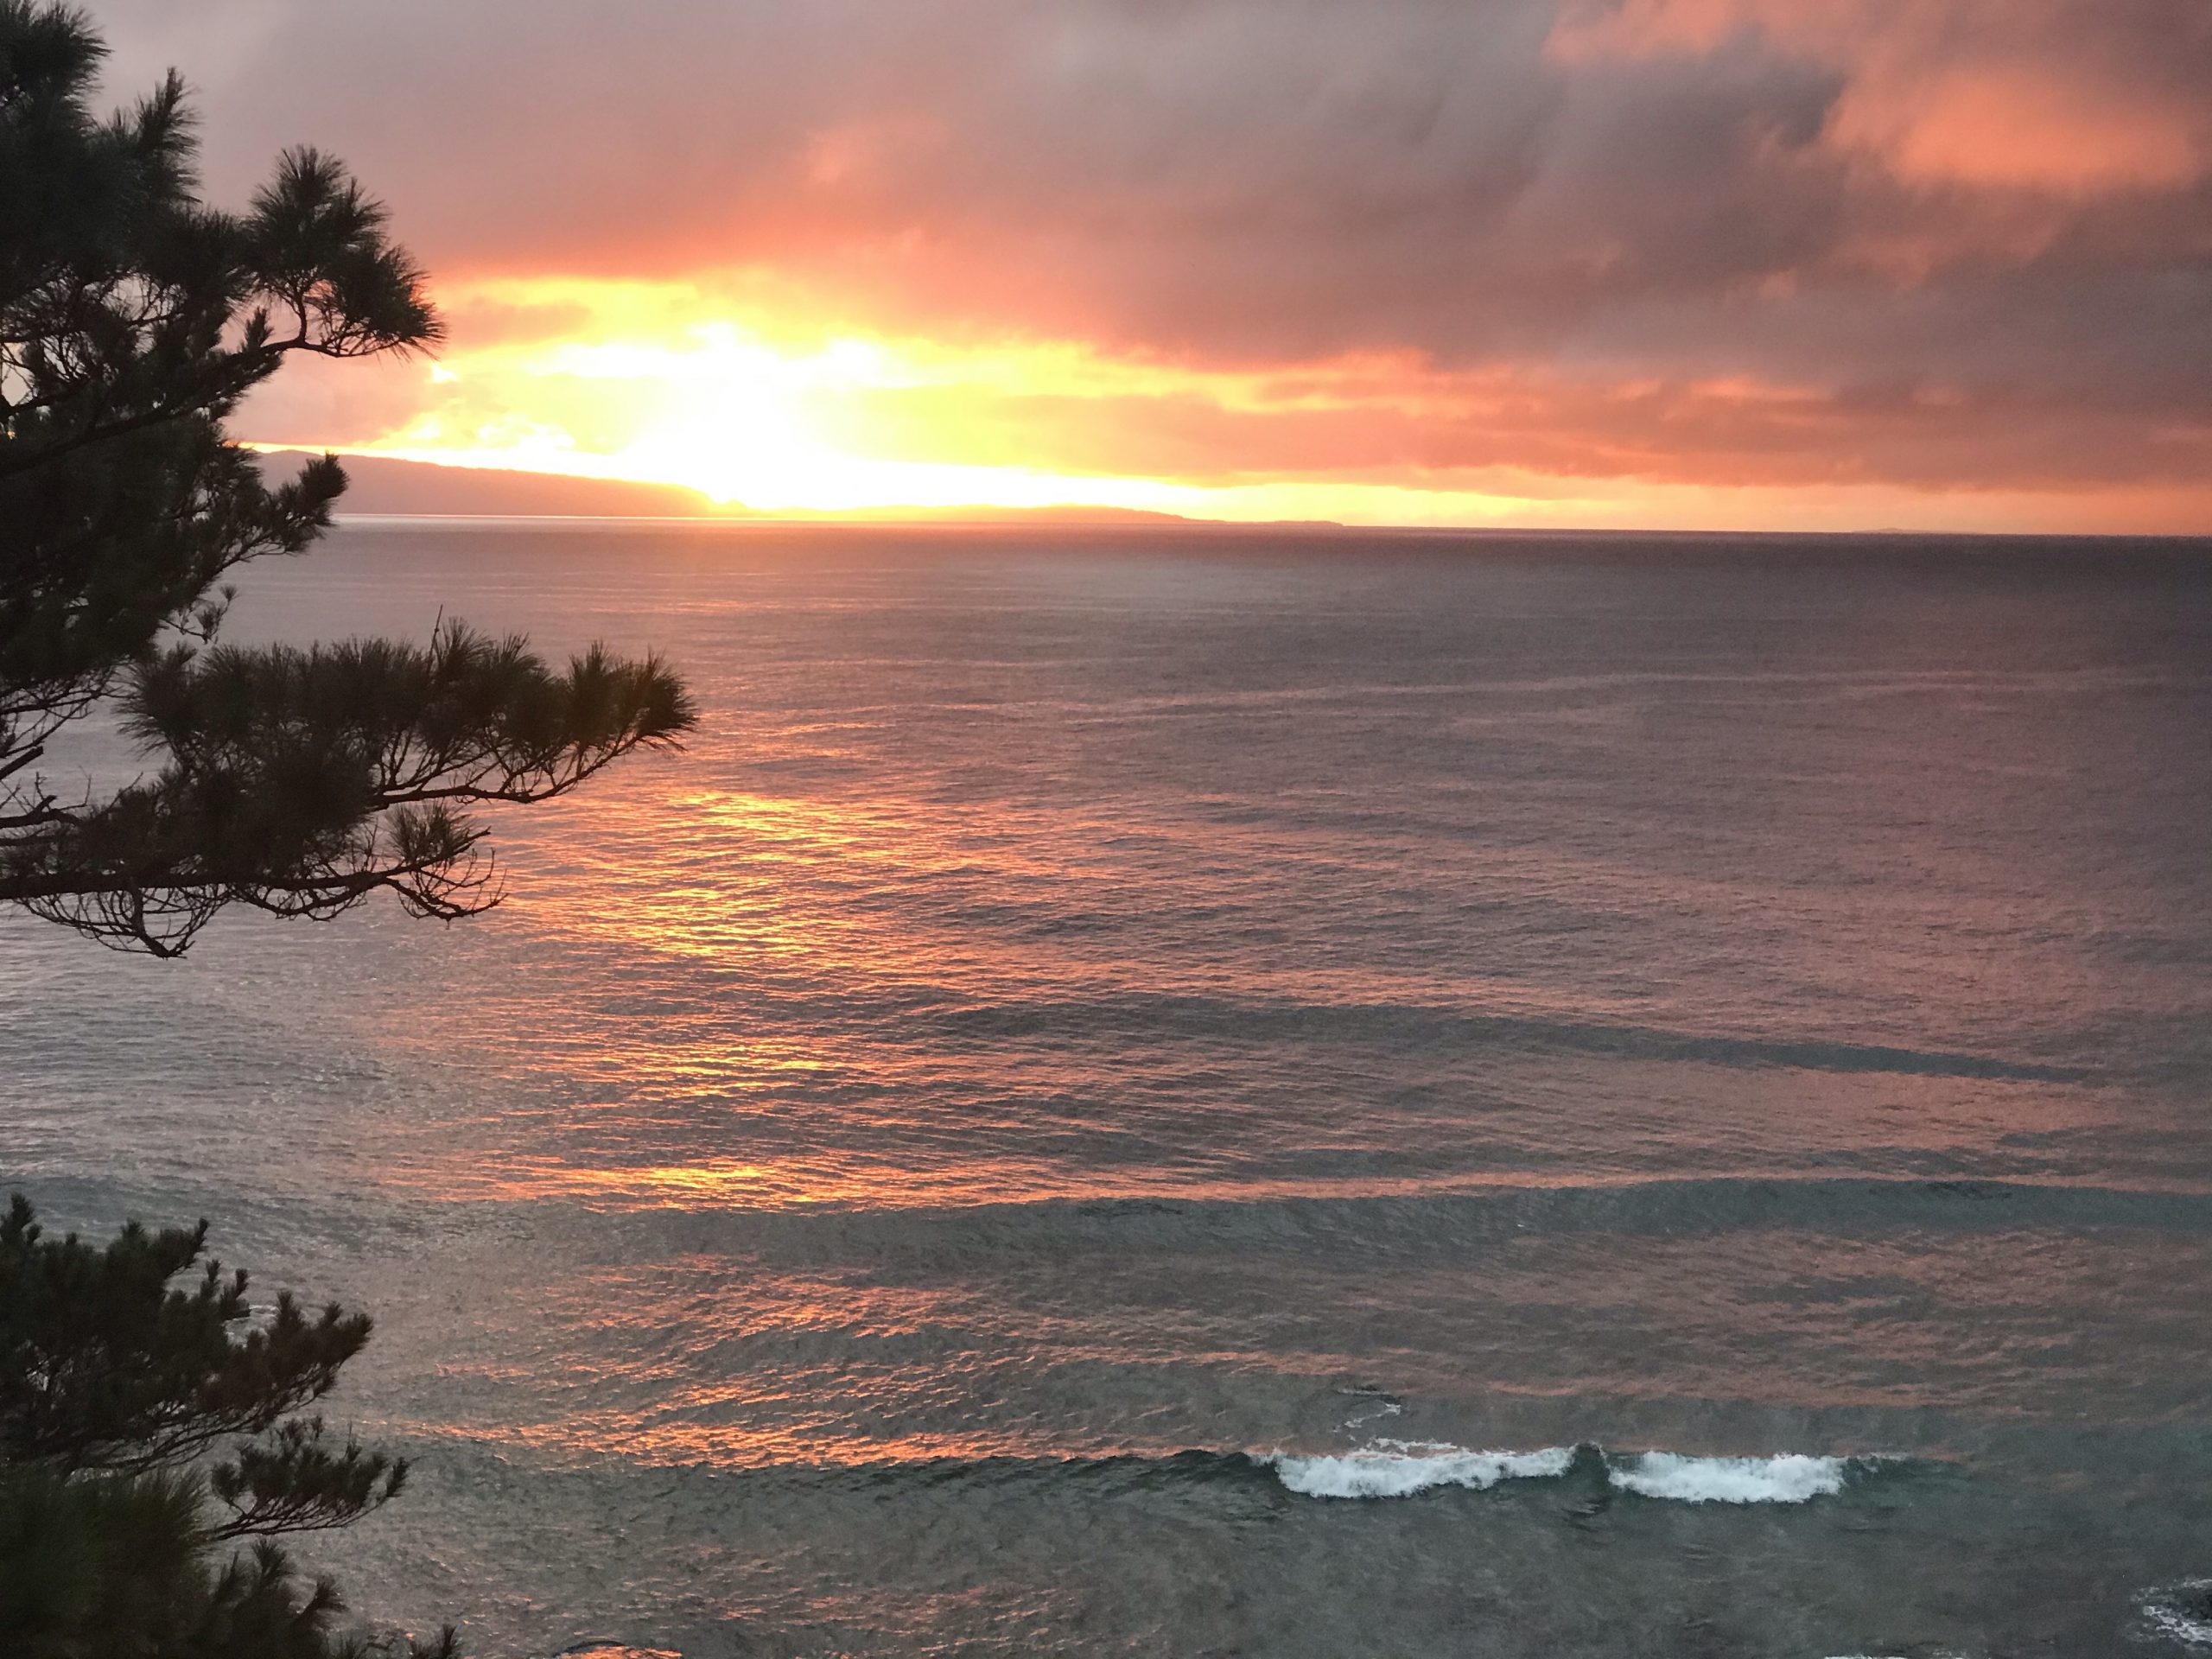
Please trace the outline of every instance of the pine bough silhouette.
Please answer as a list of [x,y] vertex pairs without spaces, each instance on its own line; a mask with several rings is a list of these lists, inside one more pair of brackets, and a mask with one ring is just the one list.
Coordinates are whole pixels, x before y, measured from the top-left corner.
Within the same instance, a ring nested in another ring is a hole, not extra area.
[[[0,899],[118,948],[175,957],[226,906],[326,918],[385,890],[416,916],[456,919],[500,897],[474,806],[557,797],[630,752],[675,745],[696,718],[683,684],[658,659],[620,660],[596,645],[556,671],[514,639],[442,626],[426,645],[377,640],[244,650],[219,642],[234,570],[260,556],[302,552],[327,529],[346,477],[328,455],[273,486],[223,423],[294,353],[345,359],[424,351],[442,335],[419,268],[385,233],[385,213],[336,162],[309,149],[288,151],[243,215],[214,211],[197,199],[194,122],[175,74],[128,112],[102,120],[89,102],[105,48],[84,11],[51,0],[0,0]],[[327,1659],[351,1652],[451,1656],[454,1640],[378,1649],[339,1632],[336,1591],[302,1577],[274,1539],[351,1523],[398,1494],[405,1465],[329,1436],[311,1410],[370,1334],[367,1318],[337,1308],[250,1310],[245,1279],[207,1262],[189,1290],[170,1283],[202,1262],[207,1228],[149,1233],[134,1224],[104,1249],[45,1238],[20,1197],[0,1226],[0,1649],[31,1659]],[[59,733],[106,704],[149,757],[147,774],[111,794],[67,793],[39,770]]]
[[[384,210],[334,161],[311,149],[289,150],[243,217],[213,211],[195,198],[194,124],[175,74],[127,115],[98,121],[87,104],[104,45],[74,7],[0,0],[0,898],[113,944],[172,957],[232,903],[289,916],[330,917],[381,889],[420,916],[453,918],[486,908],[499,897],[472,804],[535,802],[565,792],[631,750],[674,744],[696,719],[683,685],[658,658],[623,661],[594,646],[556,672],[514,639],[493,639],[455,623],[423,646],[385,641],[247,650],[216,644],[234,569],[251,558],[302,550],[327,527],[345,474],[328,455],[271,488],[248,453],[226,439],[222,420],[296,353],[342,359],[424,350],[442,334],[416,264],[385,235]],[[102,799],[63,798],[35,771],[58,731],[114,697],[128,730],[160,763],[152,776]]]
[[[243,1270],[228,1275],[206,1255],[207,1225],[150,1232],[133,1224],[104,1248],[44,1237],[29,1203],[17,1194],[0,1226],[0,1645],[25,1659],[147,1656],[149,1659],[452,1659],[457,1649],[450,1630],[428,1646],[403,1637],[384,1645],[337,1630],[345,1605],[328,1580],[306,1580],[274,1538],[346,1526],[398,1495],[407,1464],[330,1436],[313,1407],[369,1338],[371,1320],[333,1304],[311,1315],[287,1293],[257,1318]],[[252,1547],[215,1565],[223,1546],[246,1539]]]

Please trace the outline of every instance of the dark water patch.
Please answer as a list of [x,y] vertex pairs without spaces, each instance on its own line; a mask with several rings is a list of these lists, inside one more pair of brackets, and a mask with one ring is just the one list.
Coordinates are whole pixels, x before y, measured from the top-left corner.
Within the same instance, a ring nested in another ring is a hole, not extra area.
[[1986,1180],[1928,1181],[1845,1177],[1667,1179],[1349,1196],[1141,1197],[879,1208],[810,1207],[804,1210],[658,1209],[601,1211],[594,1224],[620,1238],[622,1254],[660,1249],[772,1250],[789,1262],[823,1251],[889,1249],[907,1259],[944,1252],[1033,1258],[1090,1250],[1179,1253],[1198,1247],[1308,1249],[1338,1243],[1372,1252],[1443,1253],[1524,1236],[1694,1236],[1776,1229],[1842,1236],[1885,1235],[1909,1229],[1935,1233],[2110,1228],[2197,1236],[2212,1235],[2212,1194]]
[[2026,1082],[2080,1083],[2094,1075],[2082,1068],[1939,1050],[1816,1039],[1769,1039],[1694,1033],[1644,1026],[1481,1013],[1424,1005],[1272,1001],[1178,995],[1105,995],[1079,1001],[948,1004],[925,1021],[953,1035],[995,1039],[1116,1041],[1164,1034],[1271,1046],[1293,1040],[1352,1041],[1431,1048],[1440,1045],[1529,1050],[1558,1050],[1631,1060]]

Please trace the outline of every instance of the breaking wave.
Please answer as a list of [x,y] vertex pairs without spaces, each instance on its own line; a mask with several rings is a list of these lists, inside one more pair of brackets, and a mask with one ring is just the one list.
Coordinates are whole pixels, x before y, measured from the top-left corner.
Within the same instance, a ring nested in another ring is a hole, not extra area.
[[2145,1593],[2139,1606],[2145,1623],[2155,1635],[2190,1647],[2212,1649],[2212,1579],[2197,1579],[2161,1587]]
[[1893,1459],[1782,1454],[1766,1457],[1702,1457],[1663,1452],[1612,1454],[1595,1446],[1552,1447],[1532,1451],[1472,1450],[1443,1443],[1382,1440],[1350,1452],[1326,1455],[1271,1454],[1263,1459],[1286,1489],[1302,1496],[1327,1498],[1376,1498],[1406,1497],[1446,1485],[1484,1491],[1506,1481],[1564,1479],[1583,1465],[1612,1490],[1647,1498],[1694,1503],[1800,1503],[1842,1492],[1850,1478]]
[[1646,1452],[1609,1465],[1608,1477],[1613,1486],[1643,1497],[1692,1503],[1796,1503],[1842,1491],[1851,1460],[1840,1458],[1785,1454],[1770,1457],[1703,1458],[1666,1452]]
[[1484,1491],[1507,1479],[1557,1478],[1567,1473],[1577,1454],[1573,1447],[1557,1447],[1524,1452],[1470,1451],[1442,1443],[1381,1440],[1363,1448],[1339,1455],[1300,1456],[1276,1454],[1269,1459],[1283,1485],[1294,1493],[1318,1497],[1358,1498],[1402,1497],[1446,1484]]

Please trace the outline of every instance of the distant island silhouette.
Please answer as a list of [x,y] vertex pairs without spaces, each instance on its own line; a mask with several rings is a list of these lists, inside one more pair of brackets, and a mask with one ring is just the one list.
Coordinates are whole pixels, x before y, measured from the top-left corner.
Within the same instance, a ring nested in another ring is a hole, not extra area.
[[[1149,511],[1078,504],[1026,508],[985,505],[876,507],[841,511],[803,510],[766,513],[734,503],[724,504],[687,486],[346,454],[340,456],[351,485],[340,504],[339,517],[658,518],[727,521],[793,521],[1163,525],[1212,524],[1218,521]],[[259,456],[265,468],[278,476],[297,470],[312,452],[270,449]]]

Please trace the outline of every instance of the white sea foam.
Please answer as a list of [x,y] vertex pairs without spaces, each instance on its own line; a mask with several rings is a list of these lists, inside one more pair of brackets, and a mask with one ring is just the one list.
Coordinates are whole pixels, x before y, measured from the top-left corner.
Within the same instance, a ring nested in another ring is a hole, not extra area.
[[1556,1447],[1531,1452],[1471,1451],[1445,1443],[1378,1440],[1365,1447],[1336,1456],[1297,1456],[1278,1453],[1269,1459],[1285,1488],[1304,1496],[1334,1498],[1400,1497],[1447,1484],[1484,1491],[1505,1480],[1554,1478],[1566,1473],[1574,1460],[1573,1447]]
[[2151,1593],[2141,1606],[2145,1618],[2153,1631],[2163,1637],[2190,1647],[2212,1648],[2212,1615],[2208,1615],[2207,1607],[2212,1599],[2212,1578],[2183,1582]]
[[1787,1454],[1766,1458],[1697,1457],[1655,1451],[1609,1462],[1608,1477],[1614,1486],[1644,1497],[1693,1503],[1796,1503],[1841,1491],[1847,1475],[1847,1459]]
[[[1303,1496],[1335,1498],[1402,1497],[1446,1485],[1485,1490],[1506,1480],[1558,1478],[1568,1473],[1577,1456],[1573,1447],[1554,1447],[1529,1452],[1475,1451],[1443,1442],[1376,1440],[1359,1448],[1336,1455],[1271,1454],[1267,1459],[1287,1489]],[[1843,1490],[1852,1459],[1793,1454],[1763,1457],[1700,1457],[1663,1452],[1604,1456],[1607,1479],[1615,1489],[1651,1498],[1696,1503],[1800,1503]]]

